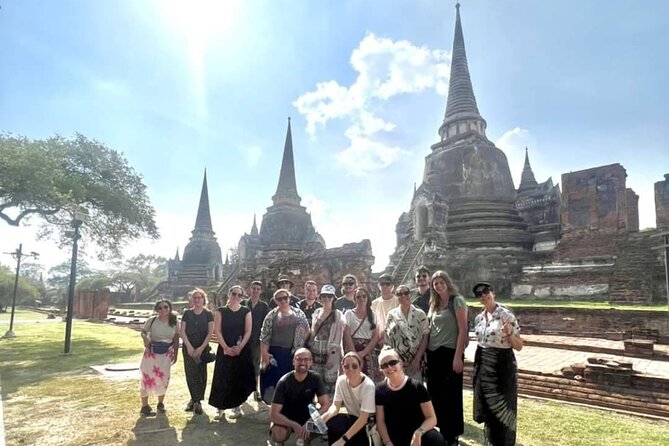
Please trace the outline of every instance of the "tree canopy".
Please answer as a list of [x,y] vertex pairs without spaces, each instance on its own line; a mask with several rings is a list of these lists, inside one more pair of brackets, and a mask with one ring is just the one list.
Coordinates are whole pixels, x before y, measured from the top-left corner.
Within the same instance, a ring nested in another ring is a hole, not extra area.
[[76,211],[88,211],[88,219],[81,228],[82,236],[88,237],[111,255],[118,255],[123,243],[144,236],[158,239],[158,231],[154,220],[155,212],[151,204],[141,177],[128,163],[122,154],[80,134],[68,139],[57,135],[44,140],[32,140],[25,137],[0,134],[0,219],[11,225],[18,226],[21,221],[35,215],[42,218],[41,236],[55,235],[64,243],[71,243],[71,235],[65,234],[70,230],[73,216]]

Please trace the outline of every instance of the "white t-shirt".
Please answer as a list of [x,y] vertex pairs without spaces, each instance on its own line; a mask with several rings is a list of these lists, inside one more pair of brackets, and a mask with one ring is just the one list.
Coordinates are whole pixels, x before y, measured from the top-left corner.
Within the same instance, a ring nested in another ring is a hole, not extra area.
[[[361,326],[358,330],[361,321],[356,315],[354,311],[347,311],[344,315],[345,321],[349,328],[351,336],[355,338],[366,339],[372,339],[372,334],[371,325],[366,314]],[[375,320],[376,324],[378,325],[378,320]]]
[[379,327],[380,333],[383,333],[385,329],[385,325],[387,318],[388,314],[391,310],[399,305],[397,297],[393,295],[390,299],[385,300],[381,297],[376,298],[371,305],[372,310],[377,318],[377,323]]
[[361,412],[371,413],[375,413],[376,408],[375,403],[375,384],[370,378],[363,374],[364,378],[360,384],[354,388],[348,383],[345,375],[342,375],[337,378],[335,389],[334,398],[335,402],[342,402],[348,413],[359,418]]

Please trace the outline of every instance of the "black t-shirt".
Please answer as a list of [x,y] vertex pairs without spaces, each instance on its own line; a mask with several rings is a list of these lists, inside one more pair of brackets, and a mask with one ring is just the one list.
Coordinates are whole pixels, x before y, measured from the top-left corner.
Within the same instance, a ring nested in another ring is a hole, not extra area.
[[259,299],[257,304],[253,306],[250,298],[242,301],[242,305],[251,310],[252,320],[252,330],[251,337],[248,344],[254,346],[259,344],[260,340],[260,333],[263,322],[269,311],[269,308],[267,303]]
[[413,301],[413,305],[420,309],[424,311],[427,316],[429,309],[430,290],[429,286],[425,293],[421,294],[418,288],[414,289],[415,297]]
[[313,403],[315,397],[323,396],[326,392],[325,386],[323,380],[317,373],[310,371],[304,380],[300,382],[295,379],[293,370],[283,376],[276,385],[272,403],[282,404],[282,408],[281,413],[289,419],[303,425],[310,417],[308,409],[308,404]]
[[186,323],[186,335],[189,341],[194,348],[197,348],[202,345],[208,333],[208,323],[214,321],[213,313],[209,310],[205,308],[200,314],[196,314],[192,309],[185,309],[181,320]]
[[425,419],[420,404],[430,401],[429,395],[423,384],[410,378],[400,390],[396,391],[391,390],[388,386],[386,380],[383,381],[376,386],[375,398],[377,406],[383,406],[385,422],[391,441],[396,445],[409,445],[414,432],[421,426]]
[[310,326],[311,326],[312,322],[312,317],[315,310],[322,307],[321,303],[317,301],[314,301],[314,305],[313,306],[308,308],[307,305],[307,301],[308,300],[304,299],[299,301],[298,306],[304,313]]
[[344,296],[339,297],[334,303],[334,305],[335,309],[339,310],[343,313],[354,308],[355,308],[356,304],[355,300],[352,301],[345,298],[347,297]]

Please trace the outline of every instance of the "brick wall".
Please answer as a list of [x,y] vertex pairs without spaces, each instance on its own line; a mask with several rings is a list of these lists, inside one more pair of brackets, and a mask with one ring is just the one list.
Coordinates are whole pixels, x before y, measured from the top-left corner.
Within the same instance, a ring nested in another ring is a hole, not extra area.
[[654,185],[655,202],[656,216],[656,227],[658,228],[669,227],[669,172],[665,177],[664,181],[656,182]]

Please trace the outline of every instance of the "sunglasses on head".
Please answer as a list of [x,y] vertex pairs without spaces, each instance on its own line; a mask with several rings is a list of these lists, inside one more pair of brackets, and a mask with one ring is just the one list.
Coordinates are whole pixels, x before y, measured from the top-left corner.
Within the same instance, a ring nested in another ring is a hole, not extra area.
[[391,360],[386,362],[382,364],[380,364],[380,368],[382,369],[386,369],[389,367],[393,367],[397,365],[400,361],[397,359],[393,359]]
[[401,291],[396,293],[397,296],[409,296],[410,292],[408,291]]
[[343,365],[343,369],[348,370],[357,370],[359,367],[360,366],[356,363],[352,363],[350,364],[345,364]]
[[277,302],[282,301],[286,301],[290,298],[288,296],[284,295],[280,296],[276,296],[275,299]]

